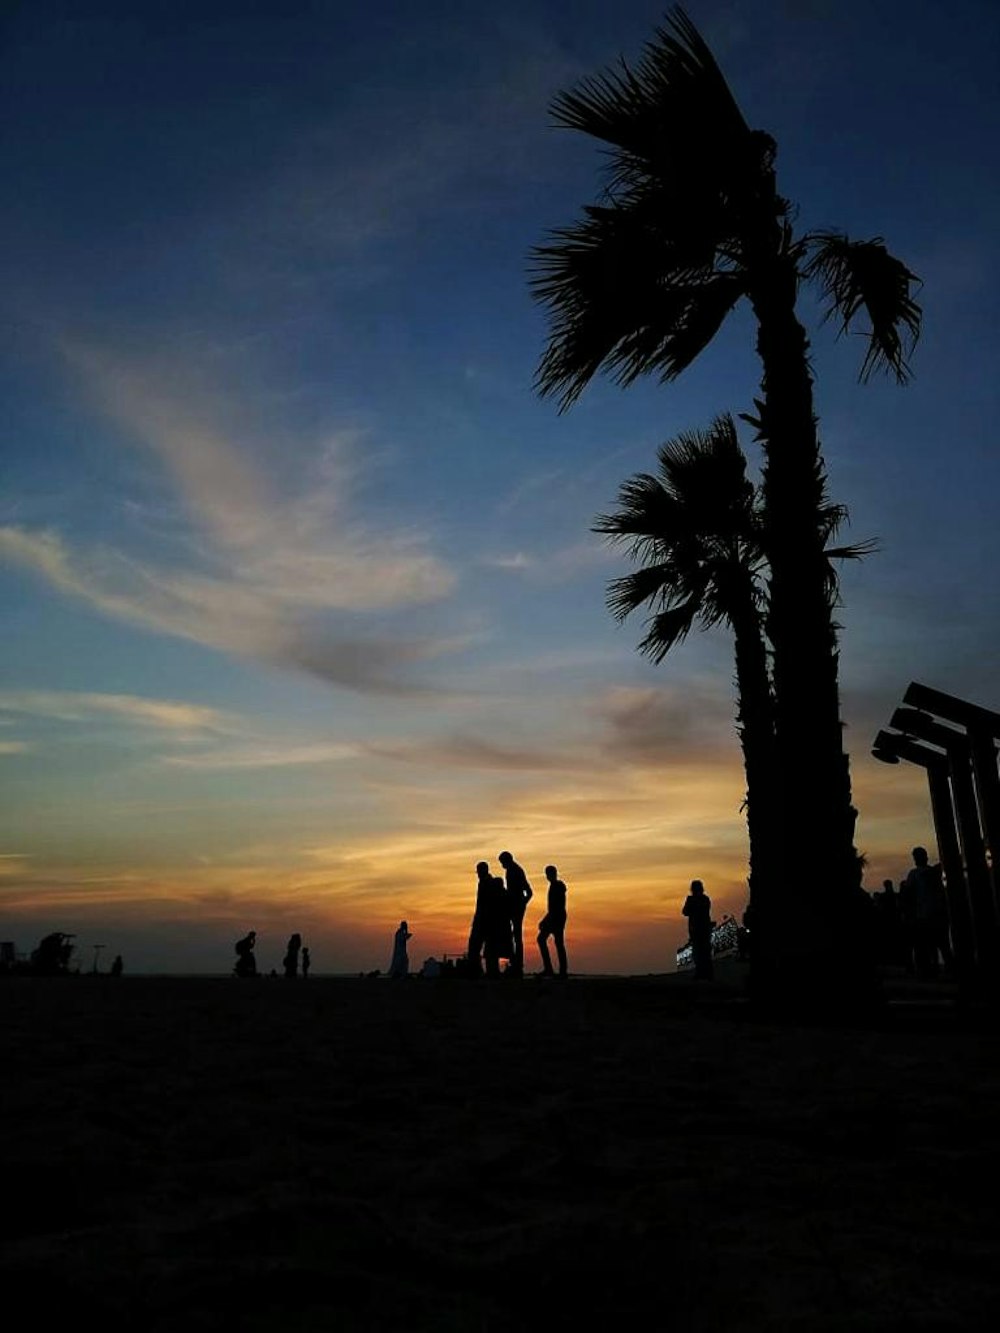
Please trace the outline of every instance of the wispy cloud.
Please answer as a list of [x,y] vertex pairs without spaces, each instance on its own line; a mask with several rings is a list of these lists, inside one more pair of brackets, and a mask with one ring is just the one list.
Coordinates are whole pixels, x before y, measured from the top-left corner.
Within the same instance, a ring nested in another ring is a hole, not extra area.
[[22,741],[0,741],[0,755],[7,755],[20,754],[28,752],[32,749],[30,743]]
[[237,440],[219,422],[227,413],[217,394],[198,382],[198,376],[176,360],[154,357],[144,364],[89,346],[74,344],[66,354],[84,376],[89,393],[137,441],[149,447],[165,465],[231,580],[286,606],[372,611],[436,600],[453,590],[455,574],[427,550],[427,534],[404,530],[371,532],[351,511],[351,488],[359,469],[357,431],[344,431],[310,448],[311,464],[297,489],[282,493],[253,461],[252,440]]
[[92,396],[131,438],[150,449],[165,467],[193,522],[184,566],[166,567],[107,545],[74,549],[59,532],[10,524],[0,528],[0,557],[34,571],[62,593],[82,599],[99,612],[146,628],[303,670],[347,688],[385,693],[420,689],[419,682],[403,679],[409,667],[454,648],[448,640],[358,633],[347,618],[355,613],[385,613],[445,598],[455,586],[455,575],[430,549],[429,535],[409,528],[371,530],[354,511],[353,488],[359,466],[355,437],[349,432],[303,452],[308,461],[296,485],[277,486],[249,443],[245,446],[213,418],[226,414],[191,385],[185,368],[163,361],[142,366],[98,349],[74,345],[68,354]]
[[682,688],[614,687],[601,693],[590,705],[591,714],[604,726],[608,751],[622,761],[656,765],[699,757],[701,762],[730,761],[740,753],[734,731],[732,706],[716,689],[689,683]]
[[560,750],[549,750],[540,745],[536,747],[503,745],[474,736],[456,735],[442,740],[395,743],[373,743],[366,748],[374,756],[424,765],[433,770],[444,771],[453,768],[498,772],[541,772],[571,769],[576,761],[572,756]]
[[[531,175],[551,171],[559,149],[551,140],[538,144],[538,135],[553,88],[578,71],[578,66],[537,28],[529,34],[509,32],[502,41],[508,48],[489,79],[455,85],[447,77],[436,80],[430,96],[422,87],[418,104],[404,84],[382,90],[377,105],[369,101],[358,119],[340,107],[336,118],[301,126],[268,181],[258,181],[255,212],[243,221],[244,246],[255,251],[265,243],[268,256],[302,250],[329,261],[352,259],[432,216],[490,203],[513,188],[524,189]],[[399,138],[399,124],[410,126],[404,141]]]
[[523,552],[519,551],[508,555],[499,555],[491,557],[483,557],[480,562],[487,567],[508,571],[523,571],[535,567],[537,560]]
[[190,754],[164,756],[163,762],[170,766],[194,770],[213,771],[290,767],[339,762],[357,757],[364,750],[350,743],[330,742],[320,742],[310,744],[254,745]]
[[73,722],[80,722],[108,716],[172,733],[197,734],[230,734],[236,726],[236,719],[216,709],[180,701],[162,700],[133,695],[86,692],[3,690],[0,694],[0,711]]
[[567,582],[582,574],[604,567],[609,568],[620,557],[595,539],[588,539],[547,551],[529,552],[523,550],[480,557],[480,563],[485,567],[522,575],[541,585],[557,584]]

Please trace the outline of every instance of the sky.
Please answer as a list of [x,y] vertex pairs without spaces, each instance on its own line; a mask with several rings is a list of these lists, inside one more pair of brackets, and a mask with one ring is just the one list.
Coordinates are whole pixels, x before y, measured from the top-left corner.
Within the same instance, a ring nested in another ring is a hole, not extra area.
[[[80,3],[5,6],[0,59],[0,288],[7,311],[0,330],[0,605],[0,936],[26,951],[48,930],[74,931],[84,966],[101,943],[131,971],[229,971],[235,939],[255,927],[259,967],[277,967],[291,931],[301,931],[317,973],[385,969],[398,920],[410,921],[412,962],[463,950],[474,900],[475,863],[511,849],[544,901],[544,865],[555,862],[568,886],[570,969],[589,972],[666,972],[685,933],[679,909],[692,877],[703,878],[718,917],[746,902],[742,759],[733,727],[733,647],[724,630],[694,635],[657,667],[636,654],[642,618],[618,625],[605,608],[606,583],[631,567],[590,528],[671,435],[750,408],[759,377],[749,313],[738,310],[702,358],[672,385],[595,383],[565,415],[531,388],[547,325],[528,288],[529,252],[601,191],[598,145],[552,125],[547,108],[558,90],[642,49],[666,7],[640,0],[515,0],[511,3]],[[879,237],[920,276],[924,323],[909,385],[857,382],[864,346],[831,326],[804,290],[830,495],[850,508],[849,539],[878,538],[879,552],[842,572],[842,705],[869,890],[904,873],[915,841],[935,847],[922,772],[877,764],[868,751],[912,679],[999,709],[998,461],[1000,9],[986,1],[690,0],[689,13],[713,49],[750,124],[776,137],[779,189],[798,206],[798,225]]]

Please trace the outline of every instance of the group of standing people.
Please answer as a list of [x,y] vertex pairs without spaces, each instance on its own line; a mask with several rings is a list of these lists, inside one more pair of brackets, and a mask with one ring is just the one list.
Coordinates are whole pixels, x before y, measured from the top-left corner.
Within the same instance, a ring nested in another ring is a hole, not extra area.
[[[310,953],[308,947],[303,947],[300,933],[294,933],[289,939],[282,962],[285,979],[295,980],[299,973],[301,953],[301,974],[304,980],[308,977],[310,966]],[[256,945],[257,933],[254,929],[234,944],[237,957],[233,972],[239,977],[254,977],[258,975],[254,950]],[[277,974],[272,970],[272,976]]]
[[[484,963],[487,977],[499,977],[500,961],[507,960],[507,975],[524,976],[523,924],[527,906],[534,895],[525,871],[509,851],[502,851],[497,858],[504,870],[504,876],[492,875],[488,861],[477,863],[476,906],[470,931],[467,953],[468,965],[473,975],[482,975]],[[564,978],[569,974],[564,936],[567,919],[566,887],[554,865],[547,865],[544,872],[548,883],[547,910],[539,923],[537,941],[541,957],[543,975]],[[549,940],[554,943],[559,971],[554,969],[549,948]]]
[[[931,863],[926,848],[918,846],[912,849],[913,866],[901,881],[897,894],[891,880],[883,881],[883,890],[871,895],[871,932],[874,937],[874,953],[879,962],[903,966],[907,972],[923,980],[934,979],[942,965],[947,975],[954,971],[948,904],[940,866]],[[686,918],[696,978],[710,980],[713,975],[713,964],[711,902],[700,880],[693,880],[682,910]],[[745,927],[749,928],[750,906],[743,917]]]
[[912,849],[913,866],[895,891],[891,880],[884,880],[882,892],[871,895],[875,911],[876,952],[882,962],[901,964],[907,972],[925,980],[936,977],[941,963],[947,973],[953,972],[954,964],[950,934],[950,921],[947,901],[940,865],[931,864],[926,848],[918,846]]

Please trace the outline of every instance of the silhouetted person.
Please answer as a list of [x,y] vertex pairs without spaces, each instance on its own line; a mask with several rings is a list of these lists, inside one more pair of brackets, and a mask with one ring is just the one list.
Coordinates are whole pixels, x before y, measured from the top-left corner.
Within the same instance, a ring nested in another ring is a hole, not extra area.
[[289,939],[285,956],[283,960],[284,976],[288,979],[293,980],[297,978],[299,953],[301,948],[301,937],[300,933],[294,933]]
[[544,975],[554,976],[551,958],[548,947],[548,938],[553,938],[559,966],[558,976],[564,979],[567,975],[567,960],[564,935],[567,918],[566,896],[567,892],[564,882],[558,878],[557,867],[550,865],[545,867],[545,874],[548,881],[547,911],[539,923],[537,941],[541,955]]
[[257,975],[256,962],[253,950],[256,942],[256,931],[251,930],[248,934],[236,943],[235,948],[237,959],[234,970],[236,975],[242,977],[251,977]]
[[510,968],[511,973],[518,976],[523,975],[524,960],[523,955],[523,920],[527,905],[533,896],[533,892],[523,869],[514,859],[510,851],[502,851],[498,858],[505,871],[507,900],[514,952]]
[[303,947],[301,957],[301,964],[303,980],[308,977],[311,961],[310,951],[308,947]]
[[499,962],[501,958],[511,959],[513,952],[510,915],[503,879],[491,874],[488,862],[482,861],[477,864],[477,893],[475,910],[470,932],[467,954],[469,974],[475,976],[482,976],[481,956],[485,959],[486,975],[491,978],[500,976]]
[[42,975],[53,975],[68,974],[70,959],[74,946],[68,942],[75,936],[62,932],[53,932],[42,939],[36,949],[32,951],[30,961],[32,971]]
[[110,969],[110,976],[115,977],[120,977],[123,972],[123,961],[122,956],[119,954],[115,956]]
[[409,963],[407,949],[407,942],[412,936],[408,929],[408,923],[404,920],[400,924],[394,935],[394,946],[388,975],[392,979],[402,979],[408,977]]
[[930,979],[937,974],[939,952],[947,970],[952,970],[953,960],[950,942],[947,903],[939,866],[930,866],[926,848],[916,847],[912,849],[914,865],[901,885],[902,913],[911,935],[915,968],[919,978]]
[[689,937],[692,948],[696,979],[711,980],[713,975],[711,935],[712,931],[711,910],[711,901],[705,893],[703,883],[699,880],[692,880],[691,891],[684,904],[682,912],[688,919]]

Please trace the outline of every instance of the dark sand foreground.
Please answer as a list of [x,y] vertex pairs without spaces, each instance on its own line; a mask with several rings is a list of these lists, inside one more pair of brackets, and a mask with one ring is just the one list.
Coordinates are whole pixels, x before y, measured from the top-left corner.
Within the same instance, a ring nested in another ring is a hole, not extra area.
[[1000,1283],[996,1246],[1000,1125],[999,1041],[992,1023],[913,1006],[894,1008],[878,1030],[818,1029],[751,1022],[744,1008],[685,979],[501,983],[156,979],[8,979],[0,987],[3,1039],[2,1209],[4,1301],[23,1296],[39,1328],[86,1318],[118,1330],[520,1330],[548,1326],[806,1330],[973,1328],[994,1326]]

